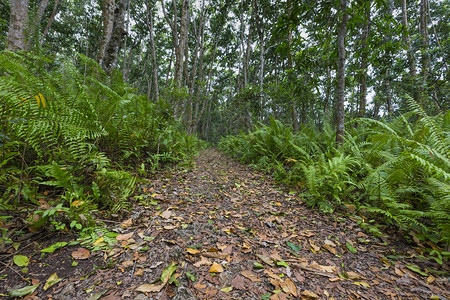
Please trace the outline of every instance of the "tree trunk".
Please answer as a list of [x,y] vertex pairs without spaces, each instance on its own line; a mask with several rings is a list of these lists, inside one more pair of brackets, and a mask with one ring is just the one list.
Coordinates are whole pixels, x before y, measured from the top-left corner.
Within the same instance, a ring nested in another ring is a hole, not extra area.
[[115,69],[119,52],[123,38],[124,34],[126,34],[124,30],[125,17],[126,7],[127,0],[117,0],[115,9],[114,10],[114,16],[113,31],[110,39],[105,51],[105,54],[103,68],[108,74],[114,67]]
[[367,88],[367,71],[368,65],[367,61],[368,55],[368,43],[367,41],[369,37],[370,25],[370,2],[366,2],[363,4],[365,7],[365,12],[366,22],[365,22],[361,39],[362,41],[362,50],[361,61],[360,88],[359,93],[360,99],[358,117],[364,117],[366,108]]
[[106,49],[112,36],[114,21],[115,0],[102,0],[102,10],[103,32],[102,39],[100,43],[99,50],[97,57],[97,61],[103,68]]
[[59,6],[58,7],[59,1],[60,0],[55,0],[55,2],[52,13],[43,32],[40,42],[41,47],[42,45],[45,40],[46,35],[47,35],[50,28],[53,22],[55,17],[58,12]]
[[414,55],[413,51],[411,47],[411,41],[410,36],[408,30],[408,22],[406,0],[402,0],[402,9],[403,21],[403,25],[405,29],[405,43],[407,47],[407,55],[409,66],[410,76],[412,80],[411,85],[412,85],[413,93],[413,97],[415,101],[420,102],[420,97],[416,86],[417,76],[415,62]]
[[31,49],[31,48],[33,44],[37,44],[39,41],[39,28],[45,11],[48,5],[49,1],[50,0],[41,0],[39,4],[38,8],[31,23],[29,27],[29,31],[28,35],[29,37],[27,43],[27,49]]
[[[288,40],[288,63],[287,61],[288,77],[289,85],[293,85],[294,78],[293,77],[293,65],[292,44],[293,36],[292,29],[292,25],[289,25]],[[291,101],[289,110],[292,123],[293,131],[296,132],[299,130],[298,117],[297,109],[296,105],[292,91],[289,91],[290,95]],[[288,3],[289,10],[292,11],[293,7],[292,0],[289,0]]]
[[159,95],[158,76],[158,67],[156,57],[155,45],[153,33],[154,33],[153,24],[153,15],[151,10],[147,4],[146,23],[149,31],[150,39],[150,47],[152,59],[152,71],[154,80],[155,100],[156,103],[159,99]]
[[25,34],[28,27],[28,8],[29,0],[11,0],[10,11],[10,19],[8,32],[7,39],[7,49],[12,51],[25,50],[26,46]]
[[426,90],[427,81],[429,66],[430,65],[428,51],[429,46],[428,29],[428,20],[427,16],[428,8],[428,0],[421,0],[420,13],[420,30],[422,38],[422,71],[423,89]]
[[345,127],[345,77],[346,59],[345,40],[346,36],[348,19],[347,4],[347,0],[340,0],[340,11],[342,14],[340,21],[337,40],[338,50],[337,82],[338,81],[337,89],[336,110],[336,123],[337,127],[336,134],[336,141],[337,145],[342,145],[344,141]]

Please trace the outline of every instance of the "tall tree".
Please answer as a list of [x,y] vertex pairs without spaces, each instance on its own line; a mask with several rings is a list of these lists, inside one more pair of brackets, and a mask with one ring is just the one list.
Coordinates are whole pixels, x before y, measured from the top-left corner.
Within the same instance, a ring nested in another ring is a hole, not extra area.
[[338,51],[337,74],[337,80],[338,84],[337,87],[336,110],[336,143],[339,145],[344,142],[345,126],[345,79],[346,55],[345,42],[347,30],[348,18],[347,4],[347,0],[340,0],[340,13],[341,13],[339,25],[337,41]]
[[26,40],[25,36],[28,26],[28,12],[29,0],[11,0],[10,13],[10,19],[7,40],[7,49],[15,51],[18,50],[25,50],[26,46]]

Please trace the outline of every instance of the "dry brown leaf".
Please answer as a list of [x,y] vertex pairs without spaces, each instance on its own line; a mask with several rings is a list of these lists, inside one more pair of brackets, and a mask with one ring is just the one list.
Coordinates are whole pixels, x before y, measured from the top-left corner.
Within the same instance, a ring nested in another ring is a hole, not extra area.
[[315,262],[312,262],[309,266],[309,268],[318,270],[323,272],[332,273],[336,271],[336,266],[331,266],[319,265]]
[[130,227],[133,223],[132,218],[129,219],[121,223],[121,227],[123,228]]
[[134,274],[134,276],[142,276],[143,274],[144,269],[140,268],[142,269],[137,269]]
[[264,255],[256,254],[256,256],[262,260],[262,261],[271,266],[274,266],[272,258],[271,260],[270,257]]
[[206,257],[201,256],[201,260],[194,264],[193,265],[198,268],[204,265],[212,265],[212,262],[211,262],[205,258]]
[[161,217],[165,219],[169,219],[171,217],[172,213],[169,209],[165,211],[161,214]]
[[335,255],[336,255],[336,249],[334,249],[331,245],[327,244],[325,244],[321,247],[323,248],[330,252],[331,253]]
[[350,271],[346,273],[349,279],[354,280],[363,278],[362,276],[355,272]]
[[309,244],[311,245],[312,249],[313,252],[316,253],[320,251],[320,247],[316,245],[313,241],[309,240]]
[[284,283],[281,284],[281,287],[282,289],[285,293],[293,295],[294,297],[298,297],[297,290],[295,283],[289,278],[286,279],[285,279]]
[[190,254],[195,255],[199,253],[200,253],[200,251],[196,249],[191,248],[187,248],[186,251]]
[[244,281],[244,277],[240,276],[242,275],[237,275],[231,282],[232,287],[235,289],[245,290],[246,288]]
[[206,288],[206,284],[202,284],[198,283],[194,285],[195,288],[199,290],[201,290]]
[[257,274],[249,270],[244,270],[240,272],[242,273],[241,274],[245,277],[249,279],[253,282],[262,282],[262,281],[257,275]]
[[154,292],[160,292],[165,285],[165,283],[161,284],[158,284],[160,285],[154,284],[143,284],[136,288],[136,291],[145,293]]
[[395,267],[394,271],[397,276],[402,277],[404,276],[402,275],[406,274],[399,269],[400,268]]
[[84,248],[79,247],[75,252],[74,250],[71,254],[74,259],[77,259],[82,260],[86,259],[90,257],[90,251]]
[[119,241],[126,241],[130,239],[134,234],[134,232],[129,232],[131,233],[123,234],[116,236],[116,240]]
[[319,299],[319,296],[316,294],[308,290],[305,290],[301,292],[301,297],[302,295],[303,299]]
[[281,257],[278,252],[279,251],[274,250],[271,254],[270,257],[271,258],[278,261],[283,261],[283,257],[282,259]]
[[211,273],[220,273],[224,271],[223,267],[221,265],[214,262],[211,267],[209,271]]
[[167,226],[164,226],[164,229],[168,230],[172,230],[178,227],[176,226],[171,225]]

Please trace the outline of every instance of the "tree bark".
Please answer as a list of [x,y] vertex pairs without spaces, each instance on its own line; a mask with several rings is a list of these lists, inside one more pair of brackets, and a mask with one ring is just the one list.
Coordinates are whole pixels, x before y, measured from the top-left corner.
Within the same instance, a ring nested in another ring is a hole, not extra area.
[[153,15],[151,9],[150,9],[148,4],[147,3],[146,23],[149,30],[150,40],[150,47],[152,59],[152,70],[154,81],[155,97],[155,101],[156,103],[159,99],[159,94],[158,75],[158,67],[156,57],[155,45],[153,33],[154,32],[153,25]]
[[368,65],[367,61],[368,55],[368,43],[367,41],[369,37],[370,25],[370,2],[366,2],[363,4],[365,7],[365,14],[366,22],[365,22],[361,39],[362,41],[362,48],[361,63],[360,67],[361,71],[360,78],[360,88],[359,92],[360,100],[358,113],[358,117],[364,117],[366,108],[367,88],[367,71]]
[[39,4],[38,8],[31,23],[29,27],[29,32],[28,36],[29,36],[27,43],[27,49],[31,48],[33,43],[35,43],[39,41],[39,28],[45,11],[48,5],[49,1],[50,0],[41,0]]
[[348,17],[347,6],[347,0],[340,0],[340,11],[342,12],[342,16],[340,17],[340,21],[337,40],[338,50],[337,80],[338,82],[337,88],[336,111],[336,141],[337,145],[342,145],[344,141],[345,127],[345,78],[346,58],[345,41],[347,30]]
[[405,40],[405,43],[407,47],[407,55],[409,66],[410,76],[412,80],[411,85],[412,85],[413,93],[413,97],[415,101],[420,102],[420,98],[419,94],[415,85],[417,80],[417,75],[414,54],[411,47],[411,39],[408,30],[408,21],[406,0],[402,0],[402,10],[403,24],[405,32],[404,36]]
[[424,90],[426,89],[427,81],[429,66],[430,65],[428,51],[429,46],[428,27],[428,20],[427,16],[428,10],[428,0],[421,0],[420,13],[420,30],[422,38],[422,77]]
[[25,50],[26,46],[26,40],[25,35],[28,28],[28,10],[29,0],[11,0],[10,11],[10,19],[8,32],[7,39],[7,49],[12,51]]
[[59,6],[58,7],[59,1],[60,0],[55,0],[55,2],[52,13],[43,32],[40,42],[41,47],[42,45],[45,40],[46,35],[47,35],[50,28],[53,22],[55,17],[58,12]]
[[115,0],[102,0],[102,10],[103,32],[102,39],[100,43],[99,50],[97,57],[97,61],[102,68],[104,64],[105,53],[106,55],[106,49],[112,36],[114,22],[114,18]]
[[123,38],[124,34],[126,34],[124,29],[126,6],[127,0],[117,0],[115,9],[114,10],[114,16],[113,31],[110,39],[105,51],[105,56],[103,62],[103,69],[108,73],[114,68],[116,67],[119,52]]

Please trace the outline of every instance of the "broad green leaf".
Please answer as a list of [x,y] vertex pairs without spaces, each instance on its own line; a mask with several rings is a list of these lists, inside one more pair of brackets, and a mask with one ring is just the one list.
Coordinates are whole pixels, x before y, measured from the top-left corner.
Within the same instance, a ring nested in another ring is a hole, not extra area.
[[189,272],[186,272],[186,277],[192,281],[193,282],[197,281],[196,280],[195,276]]
[[422,271],[421,270],[419,266],[415,265],[407,265],[406,267],[412,271],[417,273],[423,276],[428,276],[428,274]]
[[254,267],[257,269],[264,269],[264,266],[261,264],[257,262],[254,262]]
[[169,281],[168,280],[177,269],[178,268],[178,264],[174,262],[172,262],[169,266],[164,269],[161,276],[161,281],[165,283],[165,282]]
[[37,285],[29,286],[12,291],[9,294],[10,297],[21,297],[25,296],[34,292],[39,285],[38,283]]
[[54,274],[50,275],[45,284],[43,288],[44,290],[45,291],[51,287],[52,286],[61,281],[63,279],[58,277],[57,273],[52,273]]
[[289,268],[289,266],[286,262],[282,261],[281,261],[277,262],[278,267],[279,266],[282,266],[288,268]]
[[354,248],[351,244],[347,242],[346,245],[349,251],[353,253],[357,253],[358,252],[357,249]]
[[292,243],[288,241],[286,242],[287,246],[288,246],[293,250],[297,252],[301,250],[302,247],[293,243]]
[[13,257],[13,260],[16,265],[20,267],[24,267],[28,265],[29,263],[29,258],[25,256],[21,255],[17,255]]
[[67,245],[69,243],[65,242],[58,242],[44,249],[40,250],[42,252],[47,253],[51,253],[58,249],[63,247]]

